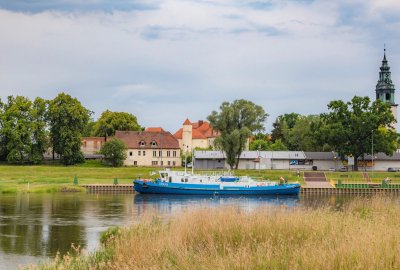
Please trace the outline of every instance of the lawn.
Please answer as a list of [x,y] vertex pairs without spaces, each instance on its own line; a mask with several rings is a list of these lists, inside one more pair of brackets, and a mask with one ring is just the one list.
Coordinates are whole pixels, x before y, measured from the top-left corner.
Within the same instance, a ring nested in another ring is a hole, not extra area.
[[[73,186],[73,179],[77,175],[79,185],[88,184],[113,184],[114,178],[118,178],[118,183],[123,184],[132,183],[132,180],[139,176],[142,178],[154,178],[158,175],[151,172],[156,173],[159,168],[149,167],[123,167],[117,168],[107,167],[103,165],[98,161],[87,161],[86,163],[74,166],[65,166],[58,164],[50,164],[34,166],[26,166],[0,165],[0,193],[31,192],[52,192],[57,191],[65,187],[80,190],[79,188]],[[239,176],[246,175],[251,176],[257,179],[268,179],[276,181],[281,177],[283,177],[290,182],[299,182],[303,184],[303,172],[300,177],[296,177],[296,171],[280,170],[238,170],[234,173]],[[327,179],[335,181],[341,180],[344,182],[365,182],[361,172],[326,172]],[[387,177],[391,178],[393,182],[399,182],[400,178],[400,173],[379,172],[369,173],[371,179],[375,182],[380,182]],[[177,169],[183,170],[182,167]]]

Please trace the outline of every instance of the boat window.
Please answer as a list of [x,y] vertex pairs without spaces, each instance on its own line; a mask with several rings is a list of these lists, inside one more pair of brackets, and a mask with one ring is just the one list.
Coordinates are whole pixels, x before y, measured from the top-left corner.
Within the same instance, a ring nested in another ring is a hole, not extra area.
[[202,182],[202,179],[200,179],[200,182]]
[[170,175],[169,180],[169,182],[172,182],[172,177]]
[[163,178],[165,177],[165,174],[163,173],[160,174],[162,179]]
[[181,182],[184,182],[184,180],[185,179],[181,178]]
[[188,182],[188,178],[185,178],[185,182]]

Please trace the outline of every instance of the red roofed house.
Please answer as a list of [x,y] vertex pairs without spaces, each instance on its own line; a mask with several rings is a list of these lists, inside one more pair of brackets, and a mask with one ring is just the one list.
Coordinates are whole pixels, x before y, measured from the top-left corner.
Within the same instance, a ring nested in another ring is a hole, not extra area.
[[127,166],[159,166],[172,167],[181,166],[180,150],[178,142],[170,132],[166,132],[161,128],[148,128],[144,131],[116,131],[115,136],[124,142],[127,148],[127,158],[123,164]]
[[180,148],[183,151],[191,152],[195,147],[202,148],[209,148],[214,146],[214,141],[217,136],[218,138],[218,132],[214,131],[208,122],[200,120],[197,122],[191,123],[187,118],[183,124],[183,127],[178,130],[173,136],[178,140]]

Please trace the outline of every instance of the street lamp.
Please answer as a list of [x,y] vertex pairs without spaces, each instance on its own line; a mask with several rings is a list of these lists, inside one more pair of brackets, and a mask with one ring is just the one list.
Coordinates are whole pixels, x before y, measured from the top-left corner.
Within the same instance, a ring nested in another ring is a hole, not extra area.
[[371,160],[372,162],[371,167],[371,171],[373,171],[374,167],[374,141],[373,143],[374,135],[374,131],[373,129],[371,134],[372,138],[372,147]]

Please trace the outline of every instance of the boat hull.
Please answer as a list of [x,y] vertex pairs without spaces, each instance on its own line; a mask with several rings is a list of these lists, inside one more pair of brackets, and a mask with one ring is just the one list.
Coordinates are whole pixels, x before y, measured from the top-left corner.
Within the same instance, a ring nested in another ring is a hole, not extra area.
[[300,191],[300,184],[288,184],[272,186],[258,186],[250,187],[240,186],[236,187],[230,186],[223,186],[219,184],[201,184],[173,183],[157,181],[155,182],[146,182],[139,180],[134,180],[134,187],[135,191],[144,194],[160,194],[195,195],[297,195]]

